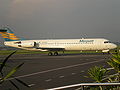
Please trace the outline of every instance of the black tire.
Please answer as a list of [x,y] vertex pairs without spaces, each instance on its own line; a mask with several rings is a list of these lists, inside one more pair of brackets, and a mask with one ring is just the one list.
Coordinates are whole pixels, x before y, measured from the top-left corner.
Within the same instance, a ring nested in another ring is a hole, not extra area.
[[58,52],[54,52],[54,55],[57,56],[58,56]]
[[52,56],[53,54],[54,53],[50,52],[49,51],[48,56]]

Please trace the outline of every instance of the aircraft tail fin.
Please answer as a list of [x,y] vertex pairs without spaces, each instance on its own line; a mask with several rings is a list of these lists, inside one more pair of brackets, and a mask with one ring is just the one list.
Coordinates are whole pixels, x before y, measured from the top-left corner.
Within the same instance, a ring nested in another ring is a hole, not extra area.
[[0,33],[4,40],[7,41],[16,41],[21,39],[17,37],[14,33],[15,32],[13,32],[8,28],[2,28],[4,29],[0,29]]

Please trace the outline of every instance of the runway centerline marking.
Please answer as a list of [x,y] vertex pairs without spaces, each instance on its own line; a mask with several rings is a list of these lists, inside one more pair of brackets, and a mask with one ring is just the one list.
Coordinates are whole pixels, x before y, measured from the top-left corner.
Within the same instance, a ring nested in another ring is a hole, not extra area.
[[72,73],[72,75],[75,75],[77,73]]
[[51,81],[53,79],[47,79],[49,80],[44,80],[47,82]]
[[66,76],[59,76],[59,78],[64,78]]
[[40,74],[46,73],[54,71],[66,69],[80,66],[94,63],[103,61],[105,60],[100,60],[96,61],[90,62],[85,63],[72,65],[58,68],[47,70],[38,72],[25,75],[17,76],[13,78],[9,78],[6,80],[11,80],[15,78],[20,78],[27,77]]
[[29,84],[31,85],[27,85],[30,87],[34,86],[36,84]]
[[80,72],[84,72],[86,71],[82,71]]

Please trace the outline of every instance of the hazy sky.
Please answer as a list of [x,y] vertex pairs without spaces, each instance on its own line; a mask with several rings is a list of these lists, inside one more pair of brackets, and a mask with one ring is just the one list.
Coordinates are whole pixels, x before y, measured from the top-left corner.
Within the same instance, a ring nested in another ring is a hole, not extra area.
[[[28,38],[31,39],[54,38],[83,38],[81,37],[87,38],[91,37],[91,38],[95,37],[100,37],[109,39],[112,41],[120,41],[120,0],[0,0],[0,27],[3,27],[7,25],[20,37]],[[0,36],[0,44],[2,44],[3,40]]]

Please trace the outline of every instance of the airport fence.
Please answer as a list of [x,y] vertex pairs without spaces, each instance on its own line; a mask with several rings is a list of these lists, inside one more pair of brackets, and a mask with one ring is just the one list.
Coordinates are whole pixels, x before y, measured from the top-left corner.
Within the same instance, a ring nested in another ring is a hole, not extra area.
[[[68,90],[72,88],[74,88],[74,90],[116,90],[120,90],[120,83],[80,83],[82,84],[77,84],[65,86],[55,88],[47,89],[48,90],[66,90],[67,89]],[[100,86],[104,89],[99,89],[99,87]],[[76,88],[77,89],[75,89],[75,88]]]

